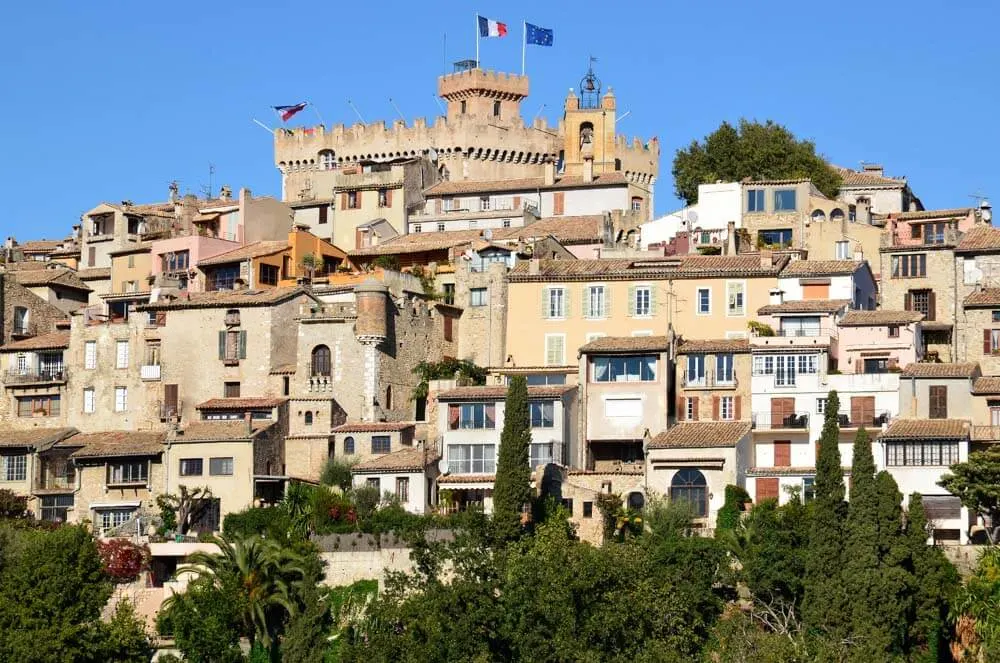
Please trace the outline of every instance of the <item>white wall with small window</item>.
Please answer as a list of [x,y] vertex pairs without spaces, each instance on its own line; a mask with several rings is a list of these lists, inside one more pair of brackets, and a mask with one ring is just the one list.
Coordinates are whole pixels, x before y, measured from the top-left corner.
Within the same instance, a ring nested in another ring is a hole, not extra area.
[[408,512],[418,514],[428,513],[433,503],[436,487],[436,468],[432,468],[426,472],[382,470],[372,470],[354,471],[352,480],[355,487],[362,487],[377,482],[383,498],[390,497],[399,501],[400,505]]
[[[783,291],[784,302],[798,301],[811,298],[806,296],[806,288],[812,286],[812,291],[817,286],[822,286],[826,292],[824,299],[837,300],[847,300],[853,303],[855,308],[864,309],[872,309],[876,300],[878,288],[869,268],[862,267],[849,274],[822,275],[815,278],[778,277],[778,289]],[[845,260],[851,260],[851,255]]]

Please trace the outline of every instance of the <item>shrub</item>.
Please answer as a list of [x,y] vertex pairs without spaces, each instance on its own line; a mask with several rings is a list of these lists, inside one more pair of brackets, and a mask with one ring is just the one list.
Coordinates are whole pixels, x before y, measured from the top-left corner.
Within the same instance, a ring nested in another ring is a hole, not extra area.
[[254,535],[258,535],[266,538],[285,539],[292,526],[291,519],[286,510],[280,507],[266,507],[264,508],[249,508],[237,513],[228,514],[223,521],[222,529],[224,534],[236,538],[247,538]]
[[27,497],[17,495],[12,491],[8,489],[0,489],[0,518],[24,518],[27,514]]
[[324,485],[337,487],[345,491],[350,489],[352,481],[351,470],[352,464],[334,458],[330,458],[323,467],[320,480]]
[[392,255],[380,255],[373,260],[373,266],[387,270],[396,271],[400,271],[400,264],[398,258]]
[[320,534],[356,531],[358,518],[358,510],[348,497],[334,492],[325,486],[319,486],[312,492],[311,501],[311,507],[314,530]]
[[717,517],[717,530],[734,530],[738,524],[743,505],[751,501],[750,497],[746,490],[741,487],[731,484],[726,486],[725,491],[725,501],[723,506],[719,511]]
[[121,584],[131,582],[137,579],[140,573],[147,569],[150,561],[150,552],[148,546],[135,544],[126,539],[112,539],[105,542],[97,541],[98,551],[104,571],[113,582]]
[[357,507],[357,515],[362,520],[366,520],[371,517],[376,511],[381,500],[381,496],[378,489],[372,486],[361,486],[352,491],[353,500]]

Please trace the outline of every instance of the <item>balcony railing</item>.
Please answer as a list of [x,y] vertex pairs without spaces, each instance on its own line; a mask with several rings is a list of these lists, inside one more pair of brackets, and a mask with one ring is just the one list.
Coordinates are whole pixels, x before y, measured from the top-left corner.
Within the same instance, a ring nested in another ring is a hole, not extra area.
[[690,376],[687,371],[683,371],[682,376],[682,386],[687,389],[735,389],[738,385],[738,380],[735,375],[731,374],[727,376],[719,377],[711,371],[706,374],[701,376]]
[[11,330],[11,335],[14,337],[26,337],[35,336],[37,332],[35,323],[32,320],[27,322],[15,322]]
[[66,383],[66,371],[65,366],[53,369],[32,370],[18,371],[20,370],[6,371],[4,375],[4,381],[6,385],[20,384],[18,385],[31,384],[58,383]]
[[752,414],[752,427],[757,430],[803,430],[808,429],[809,423],[809,413],[805,412],[801,412],[779,415],[769,412],[760,412]]
[[161,401],[158,405],[160,421],[167,421],[171,419],[179,419],[183,408],[183,402],[181,401],[169,404]]
[[891,412],[884,410],[883,411],[854,413],[846,411],[838,412],[838,423],[841,428],[858,428],[862,427],[869,428],[878,428],[889,423],[891,418]]
[[39,477],[38,484],[38,490],[75,490],[76,486],[76,482],[75,478],[69,478],[63,475],[43,474]]
[[154,365],[142,365],[140,368],[140,376],[142,380],[153,381],[161,380],[161,367],[158,363]]
[[[833,337],[837,337],[837,329],[833,327],[820,327],[814,328],[800,329],[802,328],[778,329],[773,331],[773,336],[785,338],[804,338]],[[754,335],[760,337],[766,337],[756,333]]]
[[[882,234],[880,241],[881,247],[921,247],[957,244],[961,235],[956,228],[947,228],[942,231],[932,230],[925,225],[920,237],[911,237],[889,234]],[[898,230],[902,233],[910,230],[900,225]]]

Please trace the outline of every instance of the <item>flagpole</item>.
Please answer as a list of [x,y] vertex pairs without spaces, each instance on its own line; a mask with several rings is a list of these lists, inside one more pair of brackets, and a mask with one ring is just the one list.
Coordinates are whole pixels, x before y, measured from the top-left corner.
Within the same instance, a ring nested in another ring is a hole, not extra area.
[[522,21],[523,30],[522,37],[522,62],[521,75],[524,76],[525,74],[525,66],[526,44],[526,21]]
[[479,69],[480,53],[480,45],[479,16],[476,12],[475,19],[476,48],[476,68]]

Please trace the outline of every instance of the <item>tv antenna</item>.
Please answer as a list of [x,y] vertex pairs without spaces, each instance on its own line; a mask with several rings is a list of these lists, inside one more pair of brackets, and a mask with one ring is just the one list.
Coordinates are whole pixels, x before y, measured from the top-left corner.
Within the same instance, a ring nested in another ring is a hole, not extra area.
[[967,197],[974,199],[976,202],[976,207],[980,207],[984,200],[988,200],[988,198],[990,197],[978,190],[975,192],[967,195]]
[[211,199],[213,190],[214,180],[214,175],[216,171],[214,163],[209,162],[208,167],[208,186],[201,186],[201,190],[206,199]]
[[545,108],[546,104],[543,103],[538,110],[534,115],[532,118],[532,125]]

